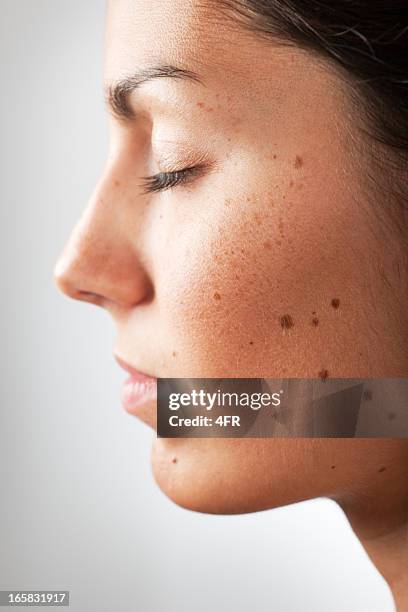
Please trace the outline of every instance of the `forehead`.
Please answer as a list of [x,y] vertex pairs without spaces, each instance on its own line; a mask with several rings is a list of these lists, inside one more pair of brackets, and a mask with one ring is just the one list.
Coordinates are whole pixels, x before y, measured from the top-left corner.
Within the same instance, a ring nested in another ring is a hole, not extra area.
[[113,80],[154,63],[174,64],[183,68],[201,68],[201,72],[219,56],[228,57],[227,50],[233,42],[234,33],[230,23],[215,11],[207,2],[198,0],[110,0],[108,4],[105,63],[105,80]]

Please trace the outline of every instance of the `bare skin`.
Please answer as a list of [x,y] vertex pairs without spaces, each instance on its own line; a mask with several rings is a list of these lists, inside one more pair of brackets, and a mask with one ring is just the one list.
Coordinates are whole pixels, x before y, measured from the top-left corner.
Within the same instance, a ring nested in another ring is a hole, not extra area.
[[[127,116],[118,117],[118,108],[110,109],[111,151],[103,175],[56,268],[57,284],[69,296],[106,307],[116,323],[118,335],[116,354],[139,370],[158,377],[316,377],[325,369],[330,377],[407,377],[407,318],[403,291],[396,264],[406,258],[397,235],[385,234],[367,189],[361,139],[345,85],[332,68],[303,51],[260,40],[201,3],[185,0],[116,0],[109,4],[104,84],[109,92],[119,80],[160,64],[194,72],[196,79],[155,76],[127,95]],[[374,562],[392,587],[399,610],[408,610],[408,584],[404,569],[408,564],[408,489],[407,485],[408,443],[394,439],[274,439],[232,440],[154,439],[152,462],[157,483],[176,503],[198,511],[224,513],[252,512],[325,495],[339,502]],[[193,166],[201,168],[193,178],[168,190],[148,193],[140,186],[143,177]],[[154,405],[138,416],[154,427]],[[282,326],[282,316],[289,316],[291,324]]]

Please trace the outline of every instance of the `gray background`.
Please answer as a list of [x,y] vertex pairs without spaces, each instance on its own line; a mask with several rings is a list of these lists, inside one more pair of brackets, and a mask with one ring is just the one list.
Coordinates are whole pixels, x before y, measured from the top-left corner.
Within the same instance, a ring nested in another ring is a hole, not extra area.
[[152,432],[122,411],[118,399],[122,374],[112,360],[113,330],[106,314],[91,306],[74,303],[58,295],[52,283],[52,270],[55,258],[86,201],[105,159],[107,138],[101,91],[101,50],[103,42],[104,3],[98,0],[0,0],[1,89],[1,298],[1,394],[0,465],[1,499],[0,534],[0,589],[70,589],[73,611],[210,612],[239,611],[390,612],[395,609],[388,587],[368,559],[337,506],[324,499],[267,512],[237,517],[216,517],[190,513],[175,506],[155,487],[148,464]]

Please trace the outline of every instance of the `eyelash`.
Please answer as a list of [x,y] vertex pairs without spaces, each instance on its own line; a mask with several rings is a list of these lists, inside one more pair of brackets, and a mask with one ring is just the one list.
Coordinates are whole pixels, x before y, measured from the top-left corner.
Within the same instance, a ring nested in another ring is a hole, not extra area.
[[145,193],[154,193],[170,189],[176,186],[189,183],[202,174],[205,169],[205,165],[197,165],[175,171],[167,172],[161,172],[152,176],[143,178],[143,186]]

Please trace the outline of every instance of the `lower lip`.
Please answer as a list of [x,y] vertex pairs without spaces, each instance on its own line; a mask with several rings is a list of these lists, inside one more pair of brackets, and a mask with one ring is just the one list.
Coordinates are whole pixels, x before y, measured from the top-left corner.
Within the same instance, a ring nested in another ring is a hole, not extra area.
[[126,411],[133,413],[149,403],[157,400],[157,379],[141,374],[133,374],[124,382],[121,395],[122,403]]

